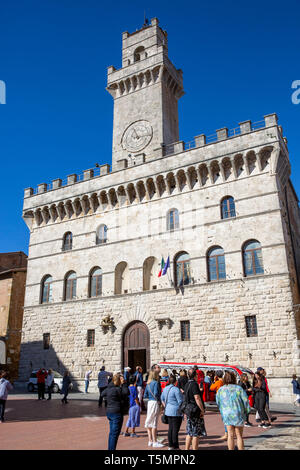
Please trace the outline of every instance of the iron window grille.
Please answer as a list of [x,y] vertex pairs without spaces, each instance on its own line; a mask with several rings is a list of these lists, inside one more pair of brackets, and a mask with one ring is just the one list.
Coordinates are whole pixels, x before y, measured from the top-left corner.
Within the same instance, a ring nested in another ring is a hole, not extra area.
[[189,341],[190,339],[190,321],[182,321],[180,322],[181,336],[181,341]]
[[245,318],[246,330],[247,337],[254,337],[258,335],[257,328],[256,316],[254,315],[250,316],[246,316]]
[[90,329],[92,330],[87,330],[87,347],[91,347],[95,346],[95,330]]

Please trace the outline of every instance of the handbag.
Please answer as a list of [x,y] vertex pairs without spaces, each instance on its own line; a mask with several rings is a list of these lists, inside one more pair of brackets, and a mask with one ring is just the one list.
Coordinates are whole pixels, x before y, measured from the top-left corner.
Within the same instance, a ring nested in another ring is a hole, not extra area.
[[190,385],[189,383],[187,390],[187,391],[185,394],[185,399],[180,406],[179,411],[180,409],[180,412],[186,415],[188,419],[189,418],[191,419],[197,417],[199,416],[197,416],[200,412],[200,410],[197,404],[189,403],[187,403],[188,392],[190,387]]
[[170,387],[167,394],[166,399],[164,411],[161,417],[161,420],[163,424],[168,424],[168,416],[165,415],[165,411],[166,409],[168,396],[170,391],[172,387]]

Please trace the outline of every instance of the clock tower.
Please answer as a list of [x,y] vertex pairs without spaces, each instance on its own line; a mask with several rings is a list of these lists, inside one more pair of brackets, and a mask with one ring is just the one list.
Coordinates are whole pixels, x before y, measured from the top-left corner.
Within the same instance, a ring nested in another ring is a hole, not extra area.
[[178,99],[184,94],[182,80],[182,70],[176,69],[168,57],[167,33],[159,27],[158,20],[153,18],[150,25],[144,25],[142,29],[130,34],[127,32],[123,33],[122,42],[122,68],[117,70],[112,66],[108,68],[107,89],[114,99],[112,170],[116,170],[155,159],[162,155],[162,146],[177,142],[179,138],[178,113]]

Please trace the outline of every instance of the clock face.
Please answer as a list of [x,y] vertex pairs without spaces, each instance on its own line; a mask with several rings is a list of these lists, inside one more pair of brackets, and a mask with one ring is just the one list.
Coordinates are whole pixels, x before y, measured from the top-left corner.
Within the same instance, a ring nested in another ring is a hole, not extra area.
[[125,150],[132,152],[138,152],[147,146],[150,142],[152,138],[152,128],[149,122],[144,120],[140,120],[142,121],[137,121],[128,126],[123,135],[122,140],[122,145]]

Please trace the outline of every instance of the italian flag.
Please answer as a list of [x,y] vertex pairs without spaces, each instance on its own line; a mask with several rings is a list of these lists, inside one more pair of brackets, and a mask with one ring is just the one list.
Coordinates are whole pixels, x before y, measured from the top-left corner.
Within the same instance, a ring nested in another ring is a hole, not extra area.
[[161,277],[163,271],[164,265],[165,267],[165,262],[163,257],[162,256],[161,263],[161,267],[159,272],[158,277]]

